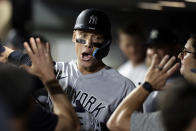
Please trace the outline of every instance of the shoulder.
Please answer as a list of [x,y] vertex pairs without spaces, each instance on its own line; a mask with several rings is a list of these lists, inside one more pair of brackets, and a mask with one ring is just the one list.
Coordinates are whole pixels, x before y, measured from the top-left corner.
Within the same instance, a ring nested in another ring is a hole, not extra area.
[[158,119],[162,116],[161,115],[160,113],[162,112],[158,111],[156,112],[150,113],[146,113],[134,112],[131,117],[131,119],[140,119],[153,120]]
[[56,62],[54,66],[55,73],[57,78],[61,77],[62,76],[67,76],[73,74],[74,72],[78,72],[77,71],[76,61],[74,60],[73,60],[69,62]]
[[129,79],[120,74],[118,71],[112,68],[107,67],[103,74],[104,76],[104,78],[109,79],[115,83],[122,85],[120,86],[135,88],[135,86],[133,82]]

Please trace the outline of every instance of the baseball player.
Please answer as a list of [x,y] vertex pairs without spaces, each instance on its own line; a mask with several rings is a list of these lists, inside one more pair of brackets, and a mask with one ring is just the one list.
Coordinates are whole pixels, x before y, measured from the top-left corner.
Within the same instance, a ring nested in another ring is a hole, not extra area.
[[[76,21],[74,28],[72,40],[75,44],[77,59],[69,62],[55,62],[55,67],[56,77],[64,91],[70,99],[81,122],[81,128],[84,130],[105,130],[105,124],[110,116],[126,95],[132,91],[135,87],[132,81],[126,78],[121,75],[115,70],[108,66],[103,63],[102,59],[107,56],[109,52],[110,46],[112,40],[111,33],[111,27],[109,19],[107,15],[103,12],[99,10],[95,9],[86,9],[79,14]],[[6,55],[8,60],[14,60],[22,64],[32,65],[29,61],[28,56],[15,51],[13,51],[5,47],[5,51],[1,54],[6,57]],[[30,42],[32,44],[36,44],[36,40],[31,37]]]

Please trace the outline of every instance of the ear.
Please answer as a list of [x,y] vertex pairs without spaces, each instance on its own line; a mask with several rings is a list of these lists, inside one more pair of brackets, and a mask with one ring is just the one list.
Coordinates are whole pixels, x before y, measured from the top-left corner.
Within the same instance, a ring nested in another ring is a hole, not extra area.
[[72,42],[74,42],[75,44],[76,40],[76,31],[73,31]]

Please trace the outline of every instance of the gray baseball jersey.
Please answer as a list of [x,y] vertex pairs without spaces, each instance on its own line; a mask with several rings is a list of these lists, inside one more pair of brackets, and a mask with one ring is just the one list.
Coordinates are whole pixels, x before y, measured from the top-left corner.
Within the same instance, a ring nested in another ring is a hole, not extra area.
[[131,123],[131,131],[165,131],[162,123],[161,116],[161,112],[159,111],[160,112],[146,113],[142,113],[136,112],[132,113],[131,118],[130,125]]
[[[110,116],[126,95],[132,91],[135,87],[135,86],[132,81],[126,78],[121,75],[115,70],[109,67],[106,67],[97,72],[92,74],[84,75],[78,70],[76,63],[76,61],[72,61],[68,63],[62,62],[56,62],[55,69],[57,76],[56,76],[59,81],[59,83],[71,101],[73,106],[76,107],[76,101],[79,101],[86,111],[98,121],[102,123],[106,123]],[[90,124],[92,122],[85,122],[85,124],[89,123]],[[88,130],[90,129],[86,129],[84,130]]]

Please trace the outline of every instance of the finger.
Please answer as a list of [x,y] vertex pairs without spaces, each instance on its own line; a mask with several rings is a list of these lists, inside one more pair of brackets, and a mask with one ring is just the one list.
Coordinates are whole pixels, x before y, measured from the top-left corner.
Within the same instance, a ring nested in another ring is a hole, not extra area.
[[31,59],[32,60],[34,55],[32,51],[32,50],[27,42],[24,42],[24,47],[27,53]]
[[171,59],[170,57],[170,59],[165,65],[164,64],[163,71],[167,71],[174,63],[176,59],[174,55]]
[[154,56],[153,54],[153,58],[150,66],[151,68],[155,68],[158,62],[158,57],[156,53]]
[[41,43],[40,38],[37,38],[35,39],[36,41],[39,54],[42,54],[44,51],[43,43]]
[[46,51],[49,55],[50,53],[50,45],[47,41],[46,46]]
[[180,65],[181,64],[177,63],[175,65],[170,68],[167,72],[167,77],[169,77],[175,72],[179,69]]
[[30,73],[32,73],[30,71],[30,67],[26,65],[21,65],[20,68],[25,70]]
[[30,44],[32,48],[33,53],[37,54],[38,52],[37,45],[35,40],[32,36],[30,39]]
[[169,56],[167,54],[161,61],[159,65],[160,68],[163,68],[166,63],[168,62]]

